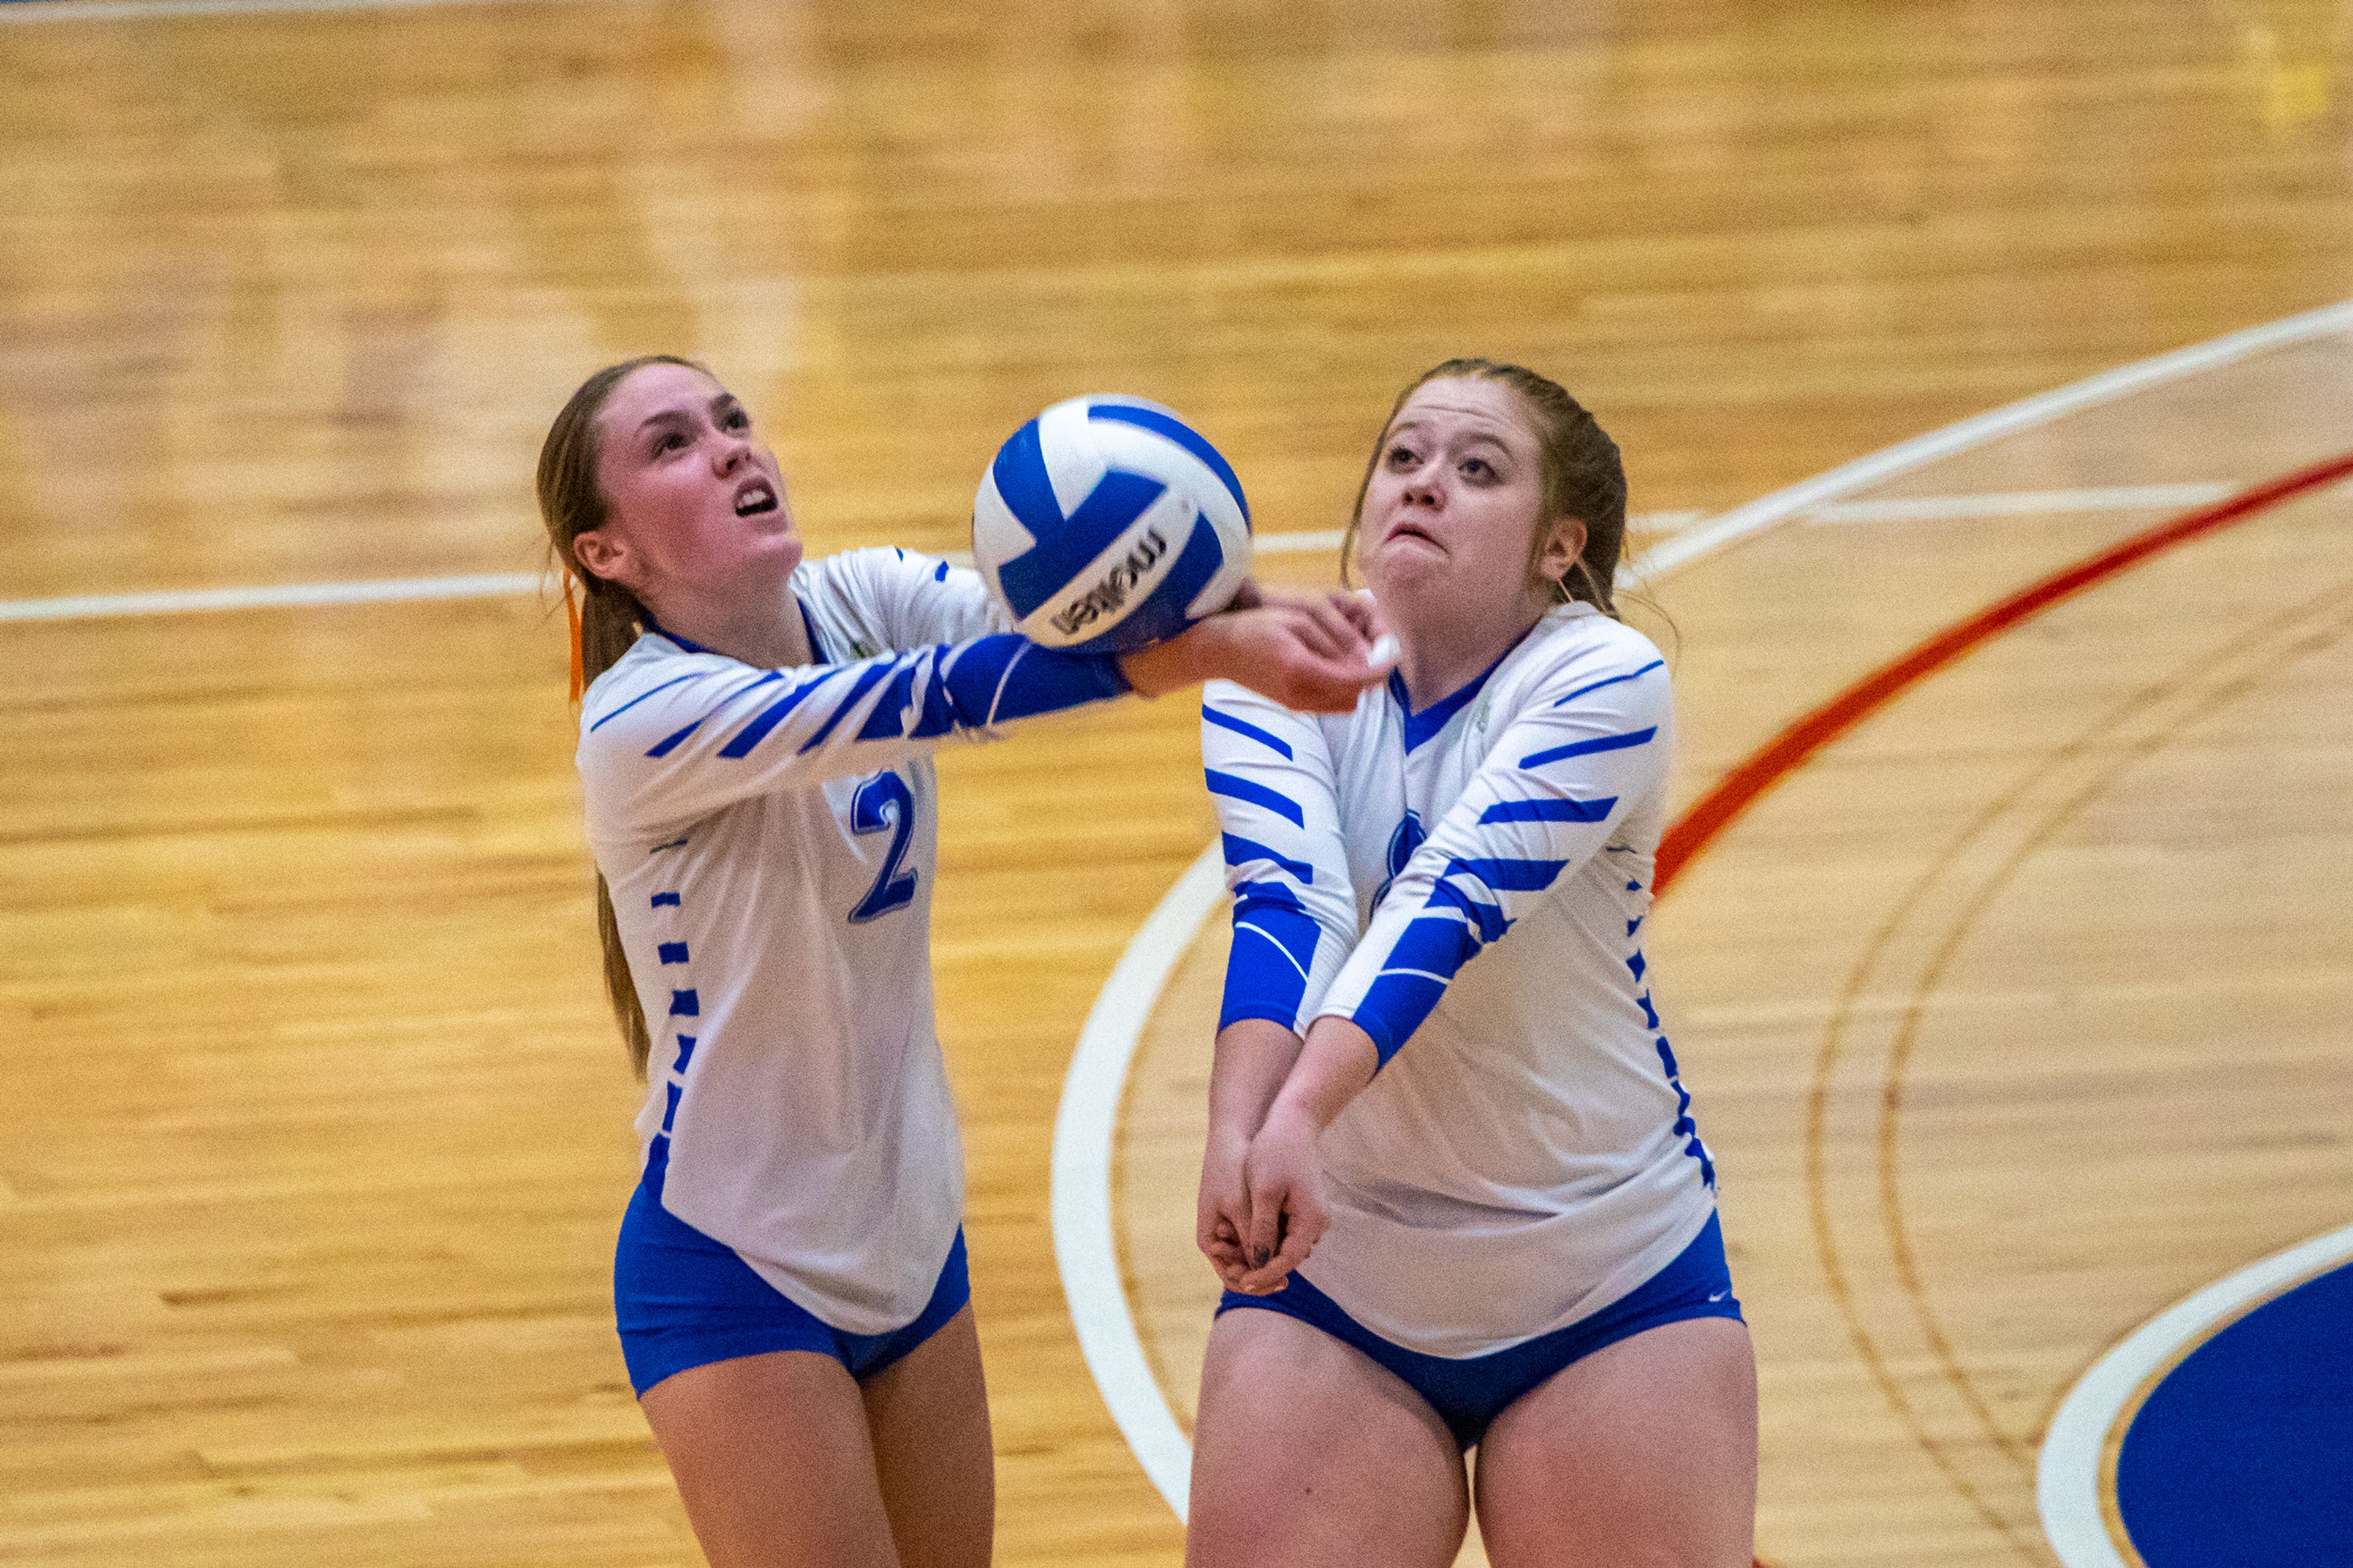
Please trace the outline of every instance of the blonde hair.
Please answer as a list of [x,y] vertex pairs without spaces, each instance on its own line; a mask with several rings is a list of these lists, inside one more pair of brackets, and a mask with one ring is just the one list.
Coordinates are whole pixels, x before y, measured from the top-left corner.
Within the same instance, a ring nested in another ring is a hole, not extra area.
[[1366,497],[1395,421],[1414,392],[1438,379],[1472,379],[1500,382],[1517,395],[1536,429],[1540,449],[1541,512],[1530,555],[1531,571],[1541,559],[1550,537],[1550,525],[1571,516],[1584,522],[1587,532],[1583,551],[1554,587],[1560,603],[1582,599],[1615,618],[1614,580],[1624,545],[1627,488],[1620,450],[1592,415],[1559,384],[1525,367],[1472,357],[1451,359],[1420,374],[1399,393],[1374,446],[1341,545],[1342,580],[1346,583]]
[[[651,619],[632,592],[586,569],[577,559],[575,543],[579,535],[604,526],[608,510],[596,479],[599,451],[596,420],[615,389],[634,372],[649,364],[674,364],[710,374],[705,365],[670,354],[650,354],[626,360],[596,371],[576,389],[554,418],[541,448],[536,469],[536,495],[554,564],[581,586],[583,600],[576,628],[575,669],[582,683],[592,681],[621,658]],[[637,1076],[644,1078],[651,1048],[649,1033],[623,948],[608,886],[600,871],[596,878],[598,930],[607,994]]]

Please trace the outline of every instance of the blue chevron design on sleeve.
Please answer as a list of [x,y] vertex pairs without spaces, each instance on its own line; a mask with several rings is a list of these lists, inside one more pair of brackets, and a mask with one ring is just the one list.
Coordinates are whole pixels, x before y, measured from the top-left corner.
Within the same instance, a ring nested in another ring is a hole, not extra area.
[[1578,823],[1592,823],[1605,820],[1617,803],[1617,796],[1609,796],[1595,800],[1560,798],[1504,801],[1489,806],[1479,818],[1480,825],[1527,821],[1555,821]]
[[1523,758],[1519,765],[1523,768],[1535,768],[1555,761],[1635,747],[1649,743],[1656,735],[1656,726],[1638,731],[1586,740],[1535,752]]
[[[795,709],[829,679],[834,671],[828,669],[809,679],[797,684],[748,723],[721,749],[718,755],[737,760],[745,755]],[[665,748],[684,738],[685,731],[663,743]]]
[[1221,848],[1224,860],[1229,867],[1241,866],[1260,859],[1270,862],[1304,886],[1313,886],[1314,867],[1309,863],[1287,858],[1270,847],[1230,833],[1223,833],[1221,837]]
[[1630,680],[1664,667],[1665,660],[1661,658],[1635,670],[1598,680],[1569,693],[1555,701],[1552,706],[1559,707],[1603,688]]
[[1240,734],[1266,746],[1288,760],[1294,757],[1293,749],[1287,742],[1262,728],[1208,706],[1205,702],[1201,713],[1205,721]]
[[1207,787],[1212,793],[1261,806],[1300,826],[1304,826],[1303,810],[1300,805],[1272,788],[1220,770],[1205,770]]

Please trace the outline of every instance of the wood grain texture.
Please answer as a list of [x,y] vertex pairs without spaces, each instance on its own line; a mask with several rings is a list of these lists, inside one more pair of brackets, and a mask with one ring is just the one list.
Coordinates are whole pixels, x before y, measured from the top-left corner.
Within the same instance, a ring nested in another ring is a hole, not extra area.
[[[704,355],[771,430],[813,545],[955,546],[987,453],[1039,405],[1085,390],[1134,391],[1183,408],[1233,457],[1265,529],[1336,526],[1395,387],[1456,352],[1525,359],[1585,395],[1628,451],[1638,510],[1720,509],[1955,418],[2125,361],[2353,294],[2342,5],[795,5],[661,0],[0,26],[0,597],[529,570],[539,558],[529,470],[548,417],[596,363],[652,348]],[[607,1289],[636,1099],[598,999],[557,616],[524,599],[0,626],[0,1016],[19,1129],[0,1170],[0,1561],[50,1564],[691,1564],[700,1560],[622,1378]],[[976,1289],[998,1426],[1002,1563],[1174,1563],[1181,1537],[1102,1409],[1069,1329],[1044,1213],[1050,1128],[1070,1042],[1119,949],[1209,833],[1187,701],[1108,709],[945,756],[936,945],[942,1032],[966,1127]],[[1946,1141],[1959,1126],[2004,1162],[2052,1134],[2008,1106],[2023,1068],[1978,1054],[1978,1019],[2147,1048],[2130,1092],[2203,1094],[2189,1008],[2270,1007],[2265,1094],[2329,1069],[2341,952],[2303,880],[2216,932],[2145,923],[2182,861],[2106,870],[2063,942],[2028,918],[2062,848],[2038,847],[1989,900],[1924,991],[1949,925],[1902,925],[1905,968],[1852,982],[1874,1029],[1920,1002],[1909,1054],[1935,1087],[1888,1134],[1945,1339],[1975,1354],[2028,1316],[2024,1373],[1927,1413],[1988,1495],[2002,1492],[2059,1362],[2190,1276],[2194,1247],[2137,1253],[2139,1189],[2086,1194],[2123,1218],[2047,1238],[2060,1273],[1985,1269],[1963,1246],[2004,1201]],[[1723,1147],[1745,1289],[1801,1301],[1813,1241],[1761,1217],[1801,1173],[1810,1060],[1887,899],[1927,870],[1873,847],[1933,847],[1891,820],[1849,833],[1793,790],[1698,870],[1662,940]],[[1924,529],[1789,529],[1663,585],[1678,629],[1686,793],[1910,635],[2102,537],[2114,518]],[[1906,1561],[1968,1561],[1989,1525],[1901,1435],[1833,1308],[1813,1302],[1767,1339],[1767,1552],[1778,1565],[1868,1559],[1908,1519]],[[2337,420],[2342,384],[2319,364],[1944,469],[1887,493],[2259,477]],[[2211,712],[2187,687],[2172,737],[2071,816],[2004,817],[2001,842],[2058,845],[2182,810],[2261,714],[2315,738],[2266,780],[2318,824],[2343,753],[2307,681],[2343,679],[2325,650]],[[2162,674],[2147,641],[2168,605],[2215,603],[2215,647],[2286,611],[2255,590],[2306,549],[2284,514],[2063,647],[2106,713]],[[2083,722],[2028,674],[1943,716],[2038,726],[1989,763],[1946,731],[1916,738],[1873,787],[1963,823]],[[2305,1221],[2284,1173],[2337,1157],[2343,1119],[2217,1128],[2267,1175],[2188,1205],[2192,1240],[2242,1234],[2231,1201],[2264,1186],[2266,1237]],[[2218,953],[2197,993],[2101,963],[2164,941]],[[1835,1144],[1871,1192],[1877,1124],[1837,1122]],[[2309,943],[2232,970],[2274,911]],[[1806,897],[1850,910],[1834,930],[1766,919]],[[1840,1056],[1863,1084],[1894,1045]],[[2168,1113],[2139,1098],[2106,1137]]]

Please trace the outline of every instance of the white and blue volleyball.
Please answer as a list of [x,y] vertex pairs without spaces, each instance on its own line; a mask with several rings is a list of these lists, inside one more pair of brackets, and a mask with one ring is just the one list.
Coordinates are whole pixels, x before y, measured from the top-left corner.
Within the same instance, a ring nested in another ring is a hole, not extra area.
[[973,519],[974,562],[1018,631],[1041,646],[1089,653],[1134,651],[1228,605],[1250,572],[1249,510],[1236,473],[1214,447],[1166,407],[1134,398],[1098,395],[1057,403],[1020,427],[1001,447],[977,490]]

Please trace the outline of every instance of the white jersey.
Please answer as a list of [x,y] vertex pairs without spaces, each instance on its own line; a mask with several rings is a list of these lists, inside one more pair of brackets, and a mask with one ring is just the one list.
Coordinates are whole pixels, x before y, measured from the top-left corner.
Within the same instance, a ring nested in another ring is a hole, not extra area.
[[1374,1039],[1383,1066],[1320,1141],[1332,1222],[1302,1272],[1374,1332],[1423,1353],[1461,1358],[1504,1349],[1599,1311],[1641,1285],[1695,1238],[1714,1211],[1714,1173],[1649,992],[1641,939],[1663,813],[1672,706],[1663,659],[1641,635],[1579,603],[1556,608],[1480,680],[1419,713],[1408,712],[1401,681],[1368,691],[1348,716],[1300,716],[1226,681],[1205,692],[1203,749],[1234,896],[1234,941],[1221,1018],[1268,1017],[1303,1035],[1316,1016],[1350,1017]]
[[647,1099],[636,1125],[666,1210],[734,1249],[776,1289],[836,1329],[866,1335],[895,1330],[920,1315],[949,1253],[964,1204],[961,1145],[934,1020],[928,916],[937,849],[933,745],[943,736],[1126,690],[1113,659],[1053,653],[1004,632],[977,574],[885,548],[849,552],[798,568],[791,582],[820,665],[764,670],[659,632],[646,635],[586,693],[579,754],[588,841],[606,880],[652,1044]]

